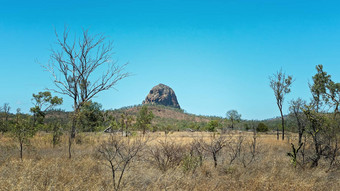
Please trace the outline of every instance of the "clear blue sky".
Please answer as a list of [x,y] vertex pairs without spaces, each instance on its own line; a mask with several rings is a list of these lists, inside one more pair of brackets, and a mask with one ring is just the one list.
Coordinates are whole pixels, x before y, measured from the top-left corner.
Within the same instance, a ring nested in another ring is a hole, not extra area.
[[[117,108],[141,103],[152,87],[160,83],[168,85],[174,89],[181,107],[190,113],[208,115],[224,116],[229,109],[237,109],[244,119],[263,119],[280,116],[273,93],[269,86],[268,76],[281,68],[295,78],[291,93],[286,98],[286,103],[293,98],[301,97],[308,100],[310,96],[308,82],[315,73],[315,65],[323,64],[326,71],[332,75],[334,81],[340,82],[340,5],[339,1],[287,0],[245,0],[205,1],[163,0],[143,1],[139,0],[103,1],[72,1],[66,0],[50,1],[19,1],[1,0],[0,13],[0,104],[9,102],[13,113],[18,106],[26,113],[32,105],[31,100],[32,94],[53,86],[49,73],[44,72],[36,60],[43,64],[49,62],[50,48],[55,46],[54,26],[58,31],[63,31],[64,25],[68,26],[73,33],[80,34],[81,27],[88,28],[91,34],[103,33],[114,41],[114,58],[121,64],[130,62],[126,70],[135,75],[119,82],[115,90],[103,92],[93,99],[102,104],[104,109]],[[62,109],[71,110],[72,100],[66,96]],[[284,112],[288,113],[288,105],[284,104]]]

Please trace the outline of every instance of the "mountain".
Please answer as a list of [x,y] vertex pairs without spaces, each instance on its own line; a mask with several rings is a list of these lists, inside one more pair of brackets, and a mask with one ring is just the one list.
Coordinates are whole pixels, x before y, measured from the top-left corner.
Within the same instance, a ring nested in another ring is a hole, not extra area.
[[153,87],[148,94],[143,102],[143,104],[152,104],[168,106],[180,109],[180,106],[177,100],[177,98],[173,89],[168,86],[163,84],[159,84],[159,85]]

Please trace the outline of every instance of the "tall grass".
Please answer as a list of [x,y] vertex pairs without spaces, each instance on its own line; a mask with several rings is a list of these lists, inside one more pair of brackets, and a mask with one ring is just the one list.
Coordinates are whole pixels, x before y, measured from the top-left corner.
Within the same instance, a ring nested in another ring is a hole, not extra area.
[[[146,150],[139,159],[135,161],[126,172],[121,186],[122,190],[336,190],[340,190],[339,171],[326,172],[326,167],[322,165],[316,168],[294,168],[290,163],[290,159],[285,155],[290,149],[289,141],[277,141],[275,136],[262,134],[257,138],[259,152],[255,161],[244,167],[240,161],[229,164],[228,157],[228,148],[219,154],[219,162],[217,168],[214,168],[213,160],[205,153],[203,163],[190,170],[184,168],[191,161],[184,157],[182,162],[170,167],[165,171],[151,162],[151,156]],[[113,190],[112,175],[106,161],[98,156],[98,148],[103,141],[108,139],[108,135],[99,133],[79,134],[78,143],[73,148],[73,159],[67,159],[67,136],[63,137],[61,144],[54,149],[51,143],[52,135],[44,133],[38,133],[24,151],[24,159],[20,161],[17,146],[13,140],[5,135],[0,138],[0,190]],[[184,150],[197,138],[209,141],[211,134],[194,132],[175,132],[165,137],[163,132],[150,133],[150,141],[147,146],[147,150],[157,147],[160,142],[168,142],[181,145],[181,152],[185,152],[183,156],[188,156],[190,150]],[[243,133],[246,142],[251,140],[251,134]],[[234,138],[240,135],[234,134]],[[291,141],[295,141],[292,137]]]

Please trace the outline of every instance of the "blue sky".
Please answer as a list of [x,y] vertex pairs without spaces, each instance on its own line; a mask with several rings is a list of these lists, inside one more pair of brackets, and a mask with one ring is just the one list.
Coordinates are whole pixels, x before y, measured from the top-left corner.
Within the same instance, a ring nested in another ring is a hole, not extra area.
[[[33,94],[53,86],[50,74],[44,71],[40,65],[48,62],[51,47],[55,47],[54,27],[60,33],[66,24],[74,35],[80,34],[82,27],[88,29],[91,34],[104,33],[109,39],[114,41],[114,57],[120,64],[129,63],[126,70],[134,75],[119,82],[115,90],[109,90],[98,95],[94,100],[102,104],[105,109],[117,108],[141,103],[152,87],[160,83],[168,85],[174,89],[181,107],[190,113],[206,115],[224,116],[228,110],[237,109],[244,119],[263,119],[280,116],[273,93],[269,86],[268,77],[281,68],[296,79],[292,87],[292,92],[286,98],[284,113],[288,112],[287,101],[299,97],[309,100],[310,96],[308,82],[315,73],[315,65],[323,64],[326,71],[332,75],[333,80],[339,82],[340,66],[340,4],[336,1],[263,0],[243,1],[215,1],[184,1],[170,0],[136,1],[129,0],[113,1],[15,1],[1,0],[0,13],[0,104],[9,103],[13,113],[18,106],[26,113],[32,105],[31,100]],[[70,98],[64,97],[63,109],[71,110],[72,102]]]

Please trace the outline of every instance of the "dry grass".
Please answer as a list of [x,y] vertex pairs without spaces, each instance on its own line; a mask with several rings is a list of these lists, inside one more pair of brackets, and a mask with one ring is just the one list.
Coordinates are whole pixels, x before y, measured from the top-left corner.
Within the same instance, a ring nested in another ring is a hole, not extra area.
[[[260,144],[259,151],[256,161],[245,167],[236,162],[230,165],[226,162],[221,163],[227,156],[226,152],[220,153],[218,167],[214,169],[211,158],[206,156],[203,165],[191,171],[184,171],[181,165],[163,172],[146,160],[148,156],[147,152],[143,153],[143,157],[135,161],[127,171],[123,181],[123,190],[340,190],[339,171],[326,172],[325,168],[321,166],[313,169],[306,168],[304,169],[292,167],[286,153],[290,151],[289,141],[276,141],[276,135],[259,135],[257,140]],[[3,135],[0,139],[0,190],[112,190],[111,172],[105,161],[98,157],[97,147],[108,138],[107,134],[96,133],[83,134],[79,136],[78,144],[73,145],[73,159],[67,159],[67,140],[64,136],[60,147],[52,148],[50,134],[40,133],[31,140],[31,145],[26,148],[23,161],[19,160],[17,147],[11,138]],[[162,140],[173,141],[186,146],[196,138],[210,139],[211,133],[185,132],[174,132],[165,138],[164,133],[157,132],[150,134],[149,148]],[[243,133],[247,140],[251,139],[252,133]],[[237,132],[235,136],[239,136]]]

